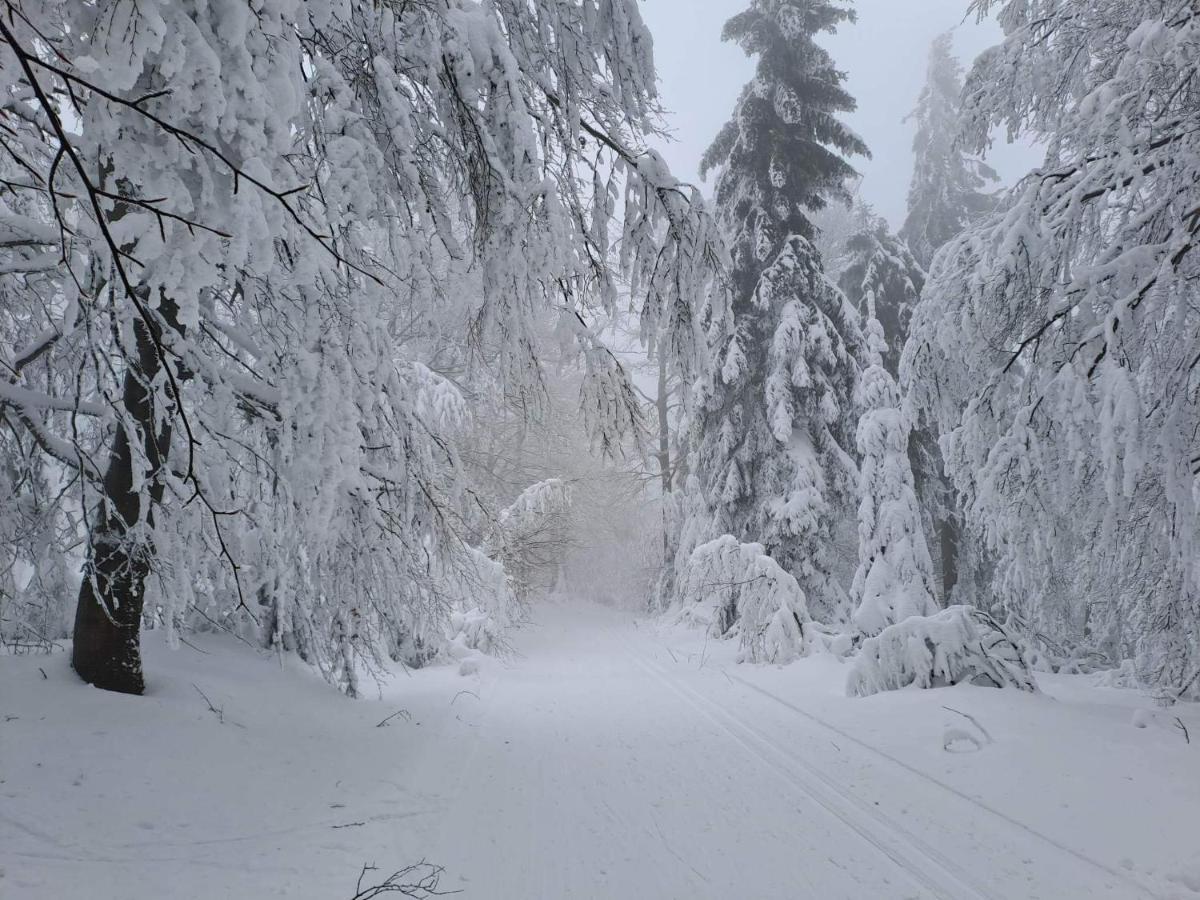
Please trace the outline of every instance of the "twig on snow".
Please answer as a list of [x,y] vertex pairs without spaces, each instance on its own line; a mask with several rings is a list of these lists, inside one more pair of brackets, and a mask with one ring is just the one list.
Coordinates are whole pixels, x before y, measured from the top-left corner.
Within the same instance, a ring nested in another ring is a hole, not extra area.
[[439,890],[440,879],[444,872],[444,867],[422,862],[395,872],[378,885],[364,886],[363,882],[369,872],[375,872],[379,869],[373,865],[364,865],[356,885],[356,893],[351,900],[371,900],[386,893],[396,893],[402,896],[422,900],[432,897],[454,894],[460,892]]
[[943,706],[943,709],[957,714],[969,720],[979,731],[990,744],[995,741],[985,727],[973,716],[969,714],[947,706]]
[[217,708],[203,691],[193,682],[192,686],[203,699],[207,705],[209,710],[217,717],[220,724],[224,724],[224,715],[223,708]]
[[406,709],[401,709],[388,716],[377,724],[375,727],[380,728],[387,727],[391,721],[398,717],[402,718],[407,722],[411,722],[412,718],[411,713]]

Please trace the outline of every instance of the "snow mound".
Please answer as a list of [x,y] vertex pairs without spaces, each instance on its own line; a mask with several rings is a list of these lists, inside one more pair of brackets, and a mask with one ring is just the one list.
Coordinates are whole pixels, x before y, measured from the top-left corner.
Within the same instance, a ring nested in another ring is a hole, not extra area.
[[805,595],[795,578],[766,555],[761,544],[741,544],[729,534],[695,548],[685,566],[680,586],[681,595],[695,605],[688,618],[706,623],[712,636],[729,636],[736,630],[741,636],[738,662],[787,664],[806,653],[806,625],[809,621]]
[[847,694],[861,697],[914,685],[920,688],[940,687],[962,683],[1036,691],[1036,683],[1018,648],[1000,624],[979,609],[966,606],[954,606],[928,617],[912,617],[887,628],[876,637],[865,641],[848,677]]

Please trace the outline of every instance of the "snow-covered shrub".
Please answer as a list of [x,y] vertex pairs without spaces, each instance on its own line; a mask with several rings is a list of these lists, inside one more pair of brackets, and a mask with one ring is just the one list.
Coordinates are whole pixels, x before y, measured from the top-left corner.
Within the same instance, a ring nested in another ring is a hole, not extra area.
[[865,641],[849,675],[847,689],[848,695],[861,697],[914,685],[920,688],[942,687],[962,683],[1036,691],[1036,683],[1019,650],[1002,626],[981,610],[966,606],[954,606],[928,617],[912,617],[889,627],[876,637]]
[[685,613],[706,623],[713,637],[740,633],[739,661],[761,663],[788,663],[805,654],[807,638],[805,631],[809,618],[805,596],[795,579],[765,554],[761,544],[741,544],[729,534],[695,548],[689,558],[678,589],[685,602]]
[[513,588],[512,580],[502,565],[478,550],[470,549],[469,553],[470,567],[456,571],[457,580],[451,587],[455,595],[446,633],[446,650],[452,658],[461,658],[467,651],[478,651],[483,654],[496,655],[504,650],[506,633],[521,620],[522,608]]
[[523,602],[539,591],[547,591],[564,558],[569,542],[569,518],[572,502],[572,488],[560,479],[548,479],[529,486],[507,507],[500,512],[496,525],[485,546],[488,555],[500,561],[509,574],[516,597]]

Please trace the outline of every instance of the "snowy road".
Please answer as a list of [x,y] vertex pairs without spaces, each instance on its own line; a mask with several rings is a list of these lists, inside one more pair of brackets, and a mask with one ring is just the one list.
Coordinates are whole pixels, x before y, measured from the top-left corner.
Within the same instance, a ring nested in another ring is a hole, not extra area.
[[680,660],[656,637],[605,610],[546,608],[519,641],[523,658],[482,684],[474,740],[456,780],[458,787],[429,854],[460,872],[471,895],[492,898],[842,898],[940,898],[946,900],[1010,898],[1131,898],[1151,896],[1130,878],[1070,848],[825,726],[725,669]]
[[[81,688],[64,655],[0,659],[0,897],[33,900],[85,895],[90,900],[224,900],[284,895],[292,900],[348,900],[364,863],[390,870],[423,859],[445,866],[443,886],[467,900],[1070,900],[1200,900],[1200,788],[1194,751],[1172,725],[1177,712],[1200,734],[1198,710],[1178,708],[1157,718],[1137,692],[1102,690],[1067,679],[1042,696],[970,687],[845,699],[843,664],[821,655],[783,669],[733,665],[731,642],[705,642],[700,633],[638,624],[630,615],[584,605],[540,607],[533,624],[516,634],[513,658],[485,661],[473,676],[444,664],[384,682],[379,696],[350,703],[295,660],[258,656],[239,643],[212,637],[173,652],[152,636],[146,646],[152,679],[147,697],[133,698]],[[976,753],[946,753],[943,734],[967,722],[970,715],[989,732]],[[1131,726],[1131,708],[1140,708],[1149,728]]]

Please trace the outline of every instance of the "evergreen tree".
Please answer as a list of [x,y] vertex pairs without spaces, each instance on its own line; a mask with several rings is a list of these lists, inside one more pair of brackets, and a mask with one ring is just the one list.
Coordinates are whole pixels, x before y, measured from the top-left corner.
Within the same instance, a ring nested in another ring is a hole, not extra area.
[[[846,242],[846,267],[839,281],[841,288],[863,317],[876,319],[881,326],[884,345],[882,352],[883,366],[893,379],[898,377],[901,354],[908,338],[911,319],[925,285],[926,274],[905,242],[890,232],[883,220],[868,214],[865,227]],[[962,536],[961,519],[952,486],[945,475],[936,433],[928,422],[917,419],[907,439],[909,461],[920,510],[920,522],[932,550],[934,570],[938,575],[938,591],[943,601],[948,604],[959,578]],[[967,551],[974,557],[975,547]]]
[[851,235],[846,242],[845,255],[847,264],[839,280],[839,286],[864,319],[874,318],[881,325],[885,346],[882,350],[882,364],[893,377],[897,375],[900,356],[908,333],[909,323],[925,283],[925,272],[905,242],[890,232],[885,221],[868,212],[862,229]]
[[809,213],[821,210],[829,199],[849,200],[844,184],[854,174],[844,156],[867,153],[866,147],[836,116],[855,107],[829,54],[816,43],[815,37],[853,19],[853,12],[833,0],[753,0],[749,8],[726,23],[723,36],[758,58],[756,75],[743,91],[732,117],[704,156],[703,171],[722,167],[715,200],[729,234],[732,269],[728,293],[716,298],[707,313],[716,356],[700,394],[696,422],[698,475],[712,519],[710,531],[764,544],[767,553],[798,580],[817,612],[844,613],[844,591],[829,577],[834,567],[834,524],[852,494],[856,471],[852,455],[851,403],[861,336],[854,309],[824,275]]
[[908,456],[909,426],[900,407],[900,395],[893,377],[884,366],[884,329],[874,315],[874,302],[869,294],[867,334],[871,361],[858,384],[858,399],[863,411],[857,430],[857,444],[861,459],[859,519],[859,564],[851,590],[851,600],[857,604],[853,622],[862,633],[870,637],[912,616],[928,616],[937,612],[932,590],[932,565],[926,544]]
[[899,233],[924,269],[928,269],[938,249],[995,206],[994,198],[982,190],[997,177],[995,172],[978,158],[965,151],[959,140],[961,131],[960,118],[963,72],[953,53],[951,33],[944,33],[933,42],[930,52],[926,85],[910,118],[918,124],[913,146],[915,156],[913,177],[908,198],[908,216]]

